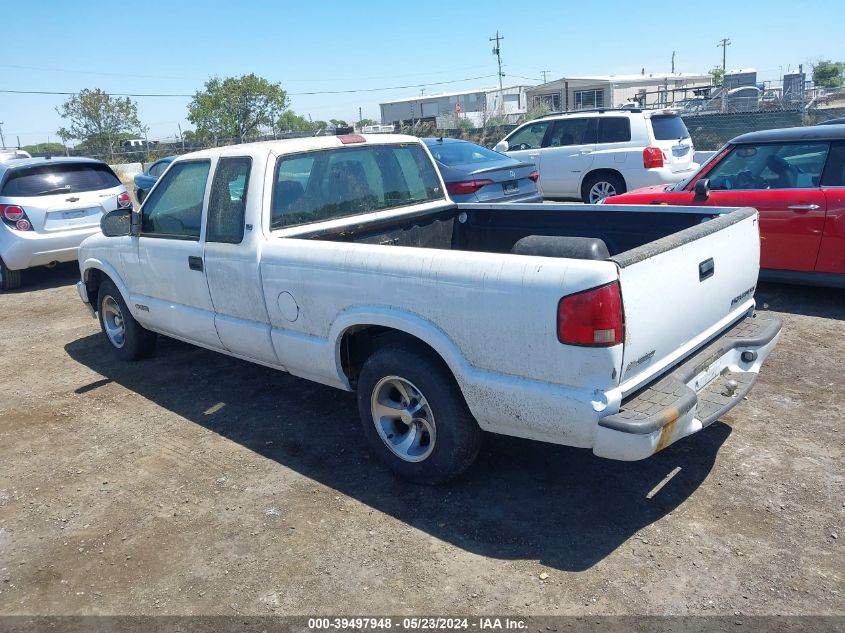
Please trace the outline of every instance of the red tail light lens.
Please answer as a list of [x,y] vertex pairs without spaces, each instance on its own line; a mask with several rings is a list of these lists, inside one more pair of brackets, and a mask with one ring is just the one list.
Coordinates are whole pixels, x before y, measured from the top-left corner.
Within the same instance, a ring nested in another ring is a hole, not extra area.
[[117,201],[119,207],[124,208],[131,206],[131,198],[127,192],[123,192],[118,196]]
[[11,222],[17,222],[25,217],[25,212],[21,207],[14,205],[0,205],[0,217]]
[[619,283],[615,281],[609,284],[567,296],[559,300],[557,317],[558,338],[561,343],[580,346],[607,347],[617,345],[623,342],[624,328],[623,307]]
[[493,184],[494,181],[489,179],[474,179],[472,180],[446,183],[446,187],[448,192],[453,195],[460,195],[473,194],[486,185]]
[[528,178],[534,182],[536,183],[539,179],[540,175],[538,171],[534,171],[529,174]]
[[21,231],[28,231],[32,228],[30,222],[26,219],[20,219],[15,224],[16,228]]
[[662,150],[657,147],[646,147],[643,151],[643,161],[645,169],[656,168],[664,167],[664,158]]

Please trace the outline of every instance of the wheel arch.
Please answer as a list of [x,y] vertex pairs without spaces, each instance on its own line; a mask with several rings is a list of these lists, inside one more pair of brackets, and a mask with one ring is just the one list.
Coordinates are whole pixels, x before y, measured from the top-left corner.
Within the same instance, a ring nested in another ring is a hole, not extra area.
[[608,167],[600,167],[589,170],[582,178],[580,186],[580,192],[583,198],[584,192],[584,188],[591,178],[598,175],[612,175],[621,179],[624,184],[627,192],[628,187],[627,182],[623,174],[619,170]]
[[128,289],[115,269],[109,263],[96,259],[87,259],[81,266],[82,271],[81,276],[89,299],[89,303],[96,313],[98,310],[97,299],[100,286],[105,280],[109,280],[114,283],[129,308],[131,313],[132,309],[128,299],[129,297]]

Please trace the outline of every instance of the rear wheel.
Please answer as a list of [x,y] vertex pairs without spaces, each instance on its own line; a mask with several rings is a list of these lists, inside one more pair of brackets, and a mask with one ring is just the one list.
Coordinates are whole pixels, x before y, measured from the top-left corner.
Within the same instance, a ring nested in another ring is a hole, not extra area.
[[19,288],[21,285],[21,270],[9,270],[4,261],[0,257],[0,289],[5,290],[11,290]]
[[144,328],[134,319],[120,293],[112,281],[107,279],[101,283],[98,295],[98,313],[101,327],[109,344],[117,357],[122,360],[131,361],[136,360],[150,356],[154,350],[156,342],[156,334]]
[[585,181],[582,187],[582,202],[590,204],[596,204],[608,197],[616,195],[620,195],[626,192],[626,186],[624,181],[619,175],[608,173],[599,173],[588,177]]
[[467,469],[475,459],[480,448],[482,432],[473,418],[451,373],[441,360],[426,350],[409,347],[390,347],[379,349],[366,361],[359,377],[358,392],[358,405],[364,433],[374,454],[401,478],[420,484],[439,484],[455,478]]

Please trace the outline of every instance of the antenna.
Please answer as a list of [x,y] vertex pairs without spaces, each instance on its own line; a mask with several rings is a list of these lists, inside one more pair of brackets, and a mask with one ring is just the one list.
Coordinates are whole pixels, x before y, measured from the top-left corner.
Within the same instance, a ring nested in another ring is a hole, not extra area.
[[500,93],[499,103],[499,107],[502,107],[503,97],[503,84],[502,80],[504,75],[502,71],[502,67],[500,49],[500,41],[504,39],[504,37],[499,35],[498,29],[494,38],[489,38],[489,41],[495,41],[495,45],[492,50],[493,54],[497,56],[498,66],[498,73]]

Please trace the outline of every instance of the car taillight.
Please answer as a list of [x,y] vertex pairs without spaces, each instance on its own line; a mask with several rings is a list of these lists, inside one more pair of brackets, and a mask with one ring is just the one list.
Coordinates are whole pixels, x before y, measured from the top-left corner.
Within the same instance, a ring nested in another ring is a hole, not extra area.
[[529,174],[528,178],[534,182],[536,183],[539,179],[540,175],[538,171],[534,171]]
[[117,200],[119,208],[125,208],[131,206],[131,198],[127,192],[123,192],[118,196]]
[[646,169],[663,167],[664,163],[664,158],[662,150],[657,147],[646,147],[643,151],[643,162]]
[[16,228],[21,231],[28,231],[31,229],[31,225],[29,221],[25,219],[19,219],[15,224]]
[[0,205],[0,216],[11,222],[16,222],[25,217],[24,211],[21,207],[14,205]]
[[563,297],[558,304],[557,319],[558,338],[561,343],[582,346],[607,347],[622,343],[624,330],[623,308],[620,287],[617,280],[609,284]]
[[483,187],[493,183],[493,180],[487,179],[474,179],[465,181],[451,182],[446,184],[447,191],[453,195],[460,195],[473,194]]

